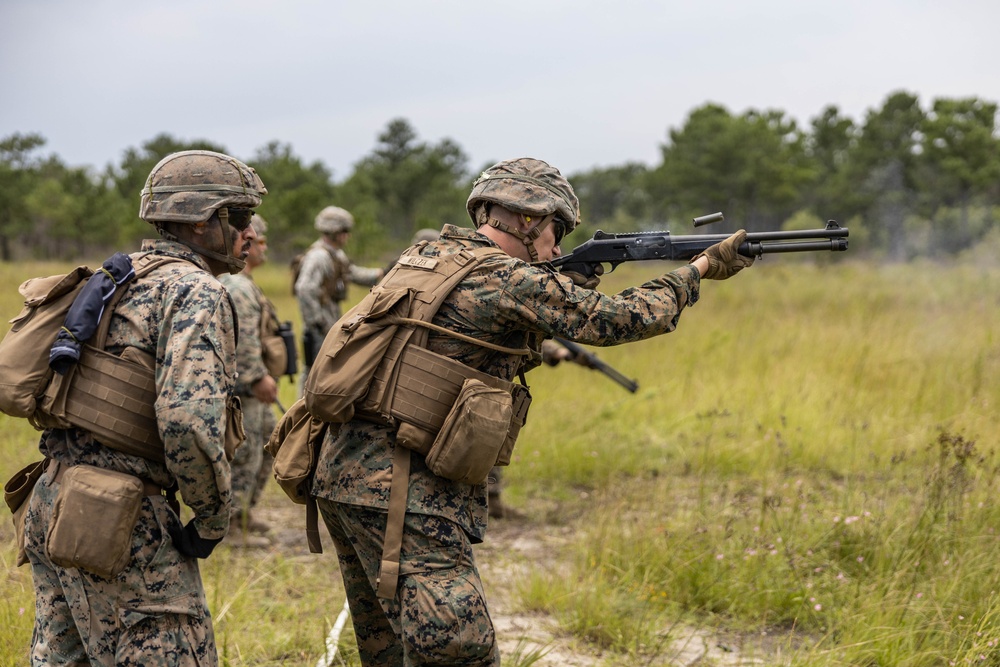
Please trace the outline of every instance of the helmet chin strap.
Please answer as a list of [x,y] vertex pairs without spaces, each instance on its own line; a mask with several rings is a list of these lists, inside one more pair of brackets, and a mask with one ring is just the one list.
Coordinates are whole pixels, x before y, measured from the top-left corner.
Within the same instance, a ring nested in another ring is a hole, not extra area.
[[245,266],[245,261],[233,256],[233,246],[231,236],[227,231],[228,223],[218,219],[220,225],[227,254],[222,254],[190,241],[180,239],[175,235],[160,227],[160,233],[163,238],[183,244],[200,255],[220,262],[226,265],[229,273],[234,274],[240,273]]
[[[531,263],[538,262],[538,253],[534,246],[535,240],[540,237],[545,228],[552,220],[552,216],[543,216],[540,223],[526,233],[499,220],[488,215],[486,207],[482,207],[477,215],[477,222],[480,226],[484,224],[495,228],[518,238],[525,247],[528,253]],[[531,217],[527,217],[529,222]]]

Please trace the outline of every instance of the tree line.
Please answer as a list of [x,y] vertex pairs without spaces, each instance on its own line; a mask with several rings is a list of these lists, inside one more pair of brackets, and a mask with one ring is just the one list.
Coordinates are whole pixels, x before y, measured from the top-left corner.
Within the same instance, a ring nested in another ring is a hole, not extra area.
[[[703,231],[721,233],[741,227],[754,231],[822,226],[829,217],[851,228],[851,251],[897,262],[920,256],[941,258],[1000,244],[1000,138],[997,127],[997,103],[976,98],[936,98],[925,108],[916,95],[899,90],[857,122],[830,105],[803,127],[781,110],[749,110],[738,115],[713,102],[694,109],[679,128],[670,128],[657,165],[631,163],[566,174],[580,196],[584,234],[573,235],[580,241],[598,228],[613,232],[669,229],[675,233],[691,233],[691,217],[722,210],[728,221]],[[322,162],[305,163],[288,144],[273,140],[242,160],[256,168],[269,190],[259,211],[269,221],[272,255],[286,259],[316,238],[312,225],[317,211],[332,203],[352,211],[357,222],[351,250],[360,257],[374,259],[398,253],[418,228],[469,224],[464,202],[479,169],[470,169],[469,158],[455,141],[423,142],[406,118],[389,121],[370,152],[339,182]],[[138,217],[139,194],[151,169],[163,157],[180,149],[228,150],[208,140],[181,141],[165,133],[125,152],[120,162],[103,168],[66,166],[56,155],[44,155],[45,138],[33,132],[0,138],[0,260],[89,257],[132,246],[151,232]]]

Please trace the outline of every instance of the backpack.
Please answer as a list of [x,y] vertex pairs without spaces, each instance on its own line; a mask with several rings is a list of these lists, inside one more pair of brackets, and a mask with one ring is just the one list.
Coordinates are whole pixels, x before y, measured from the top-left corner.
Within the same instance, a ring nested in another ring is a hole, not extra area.
[[[95,271],[85,266],[80,266],[66,274],[29,279],[20,285],[19,291],[24,298],[24,306],[18,316],[11,320],[11,327],[0,343],[0,411],[13,417],[26,418],[38,428],[69,426],[46,415],[47,392],[55,374],[50,365],[50,350],[64,324],[68,311]],[[186,261],[179,258],[163,255],[146,255],[134,277],[140,277],[167,263]],[[107,304],[103,320],[109,321],[117,300],[127,291],[128,283],[124,283]],[[96,345],[103,349],[104,341],[98,340]],[[94,337],[107,334],[105,328]]]
[[24,306],[19,315],[10,321],[11,328],[0,343],[0,412],[15,417],[31,419],[36,412],[37,402],[54,374],[49,365],[49,353],[71,305],[93,272],[88,266],[78,266],[67,274],[29,279],[20,285],[19,292],[24,298]]
[[[461,390],[464,380],[471,376],[502,390],[511,406],[504,423],[495,428],[505,449],[506,460],[497,460],[498,465],[507,465],[514,440],[526,417],[530,396],[526,387],[497,379],[424,349],[428,327],[449,334],[429,322],[456,285],[487,257],[503,252],[491,247],[434,258],[405,254],[384,280],[333,326],[304,385],[303,395],[280,420],[265,449],[274,457],[273,471],[275,479],[293,502],[306,505],[308,544],[312,553],[322,553],[317,533],[315,499],[309,495],[309,486],[317,464],[319,448],[327,430],[353,418],[357,409],[363,414],[395,419],[402,423],[396,442],[423,453],[424,445],[429,446]],[[398,390],[393,380],[405,369],[416,370]],[[395,272],[406,271],[405,278],[395,280]],[[530,351],[499,349],[518,354]]]

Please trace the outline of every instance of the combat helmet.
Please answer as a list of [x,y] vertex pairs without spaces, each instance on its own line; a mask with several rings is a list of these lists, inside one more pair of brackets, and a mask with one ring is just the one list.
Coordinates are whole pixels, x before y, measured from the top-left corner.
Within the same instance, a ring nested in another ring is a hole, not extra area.
[[[467,202],[467,210],[476,228],[486,224],[493,224],[482,204],[498,204],[514,212],[542,217],[555,213],[554,223],[562,227],[560,237],[567,235],[579,224],[579,201],[570,184],[557,169],[543,161],[531,158],[520,158],[502,161],[485,170],[475,182]],[[542,228],[536,228],[523,240],[534,260],[533,240],[541,233]]]
[[255,208],[260,205],[262,196],[268,192],[254,169],[228,155],[206,150],[189,150],[171,154],[161,160],[149,174],[141,195],[140,218],[150,223],[165,222],[195,223],[207,221],[220,207]]
[[[156,226],[164,238],[179,241],[177,237],[163,229],[163,223],[197,224],[207,222],[217,211],[220,224],[233,219],[233,211],[239,210],[244,217],[248,210],[260,205],[262,196],[268,192],[254,169],[228,155],[206,150],[188,150],[167,155],[151,171],[142,190],[140,204],[140,218]],[[238,273],[246,264],[234,255],[230,233],[222,233],[227,253],[223,254],[187,241],[183,242],[201,255],[221,262],[227,265],[231,273]],[[245,226],[247,218],[243,217]]]
[[268,223],[262,216],[257,213],[254,213],[251,219],[251,224],[258,238],[261,239],[265,237],[268,229]]
[[336,206],[327,206],[316,216],[314,228],[322,233],[331,234],[352,231],[354,224],[354,217],[346,210]]

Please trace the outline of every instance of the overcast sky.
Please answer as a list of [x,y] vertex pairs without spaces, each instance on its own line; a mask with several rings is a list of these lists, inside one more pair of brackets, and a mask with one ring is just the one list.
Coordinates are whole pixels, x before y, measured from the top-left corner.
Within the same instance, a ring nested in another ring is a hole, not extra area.
[[56,153],[70,166],[118,163],[124,151],[165,132],[181,140],[208,139],[245,160],[273,139],[287,144],[307,162],[322,161],[342,181],[356,161],[370,153],[381,130],[394,118],[407,118],[422,141],[455,140],[469,156],[471,170],[507,157],[538,156],[568,173],[636,161],[655,165],[670,128],[680,128],[692,109],[713,101],[738,114],[751,109],[781,109],[805,125],[829,104],[858,121],[900,89],[918,95],[925,108],[937,97],[1000,100],[1000,2],[989,0],[845,0],[838,2],[799,0],[716,1],[478,0],[315,0],[172,0],[165,2],[106,0],[0,0],[0,137],[35,131],[48,139],[42,153]]

